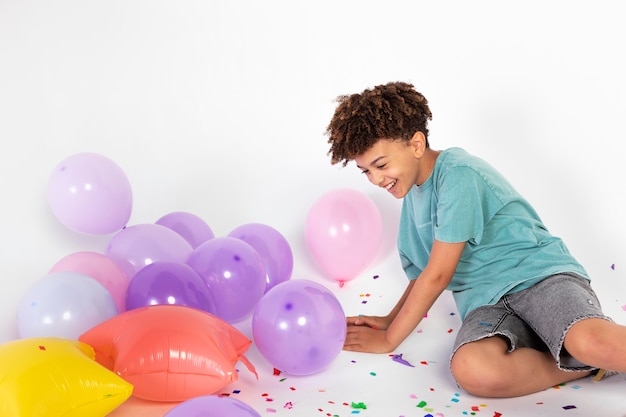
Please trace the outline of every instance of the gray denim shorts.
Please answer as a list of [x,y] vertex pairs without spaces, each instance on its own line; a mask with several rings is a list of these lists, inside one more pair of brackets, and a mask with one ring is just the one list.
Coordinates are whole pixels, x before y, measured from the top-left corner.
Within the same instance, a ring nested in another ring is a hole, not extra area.
[[508,340],[509,352],[521,347],[528,347],[551,353],[560,369],[572,371],[584,371],[596,369],[576,360],[564,349],[563,344],[566,333],[576,322],[588,318],[600,318],[612,321],[603,314],[598,300],[587,279],[571,273],[552,275],[529,288],[502,297],[496,304],[479,307],[468,314],[462,324],[455,342],[453,354],[464,344],[497,335]]

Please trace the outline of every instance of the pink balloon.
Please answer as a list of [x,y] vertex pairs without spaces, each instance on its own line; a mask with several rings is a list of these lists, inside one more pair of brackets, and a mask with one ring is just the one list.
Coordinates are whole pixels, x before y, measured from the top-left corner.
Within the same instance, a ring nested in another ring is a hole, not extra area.
[[126,302],[126,294],[129,283],[129,280],[121,269],[113,260],[102,254],[88,251],[76,252],[66,256],[57,262],[48,273],[61,272],[77,272],[88,276],[94,279],[103,285],[111,294],[116,305],[118,312],[122,312],[126,310],[125,306]]
[[47,195],[50,206],[57,219],[67,227],[78,232],[88,234],[106,234],[114,232],[124,227],[130,218],[132,205],[132,193],[129,181],[121,168],[113,161],[101,155],[93,153],[80,153],[71,156],[59,163],[50,176]]
[[115,261],[130,279],[142,268],[156,261],[165,261],[185,263],[193,250],[189,243],[180,235],[167,227],[155,224],[139,224],[125,228],[114,235],[106,248],[105,255]]
[[172,212],[158,219],[155,223],[169,228],[173,230],[185,238],[194,249],[202,243],[215,237],[213,231],[203,219],[194,214],[186,212]]
[[374,258],[378,251],[382,240],[382,219],[378,208],[370,198],[358,191],[350,189],[338,189],[326,193],[317,200],[310,209],[306,219],[305,234],[307,245],[312,256],[327,276],[337,281],[341,284],[354,278],[368,266]]

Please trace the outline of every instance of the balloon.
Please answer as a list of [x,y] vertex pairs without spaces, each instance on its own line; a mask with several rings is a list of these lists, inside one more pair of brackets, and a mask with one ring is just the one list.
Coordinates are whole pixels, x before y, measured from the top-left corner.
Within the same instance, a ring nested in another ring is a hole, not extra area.
[[299,279],[282,282],[265,294],[255,309],[252,320],[253,339],[260,353],[276,368],[293,375],[309,375],[320,371],[333,361],[342,349],[346,335],[346,318],[340,303],[332,293],[323,286],[312,281]]
[[100,282],[111,294],[115,302],[118,312],[125,311],[126,295],[129,280],[121,269],[113,260],[102,254],[89,251],[83,251],[81,252],[76,252],[66,256],[60,260],[51,268],[50,273],[57,272],[77,272],[88,276]]
[[98,417],[107,415],[130,397],[132,392],[132,385],[94,361],[94,351],[90,346],[75,340],[49,337],[20,339],[0,345],[0,416],[31,416]]
[[207,312],[190,307],[173,305],[155,305],[127,311],[91,329],[80,336],[79,340],[94,347],[97,361],[123,378],[134,386],[134,395],[140,398],[156,401],[184,401],[197,396],[213,394],[239,377],[234,365],[237,361],[241,361],[256,375],[254,367],[243,354],[251,344],[250,340],[229,324]]
[[114,232],[125,226],[131,215],[132,203],[132,193],[129,181],[121,168],[113,161],[101,155],[93,153],[79,153],[68,157],[59,163],[53,171],[49,179],[47,193],[49,205],[57,219],[67,227],[78,232],[88,234],[106,234]]
[[116,262],[130,279],[142,268],[156,261],[167,261],[185,263],[193,250],[187,241],[177,233],[164,226],[153,224],[138,224],[126,228],[113,235],[104,253]]
[[203,219],[194,214],[186,212],[172,212],[158,219],[155,223],[172,229],[186,239],[187,241],[194,249],[202,243],[215,237],[213,232],[211,229]]
[[231,323],[237,322],[250,315],[263,295],[266,287],[266,274],[262,259],[253,247],[241,240],[230,237],[218,237],[205,242],[193,251],[187,262],[202,277],[209,288],[215,302],[217,316]]
[[21,338],[54,336],[75,339],[86,330],[118,314],[113,298],[107,289],[96,280],[86,275],[75,272],[53,272],[40,279],[31,286],[23,296],[18,306],[17,319],[18,334]]
[[242,401],[229,397],[223,396],[211,395],[198,397],[185,401],[176,406],[164,415],[164,417],[261,417],[261,415],[248,405]]
[[355,190],[347,189],[337,189],[321,196],[310,209],[306,219],[305,234],[307,245],[313,258],[327,275],[341,284],[354,278],[367,267],[377,253],[382,240],[382,220],[376,204],[367,196]]
[[277,284],[290,279],[293,269],[293,254],[288,242],[280,232],[268,225],[255,223],[240,226],[229,233],[228,236],[242,240],[250,245],[258,252],[262,259],[266,270],[266,292]]
[[161,304],[172,304],[193,307],[215,314],[215,305],[208,287],[200,276],[187,264],[170,262],[154,262],[137,272],[128,286],[126,297],[126,308],[130,310],[140,307]]

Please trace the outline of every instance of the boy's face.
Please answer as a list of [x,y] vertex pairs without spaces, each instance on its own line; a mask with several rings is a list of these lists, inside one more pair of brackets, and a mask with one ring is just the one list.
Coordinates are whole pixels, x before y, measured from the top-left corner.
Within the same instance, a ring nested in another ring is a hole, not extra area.
[[404,197],[414,184],[419,184],[427,179],[430,173],[424,176],[420,167],[420,160],[425,151],[423,137],[420,132],[421,137],[416,138],[417,134],[410,141],[387,139],[380,139],[369,149],[355,158],[356,165],[374,185],[384,188],[395,197],[399,199]]

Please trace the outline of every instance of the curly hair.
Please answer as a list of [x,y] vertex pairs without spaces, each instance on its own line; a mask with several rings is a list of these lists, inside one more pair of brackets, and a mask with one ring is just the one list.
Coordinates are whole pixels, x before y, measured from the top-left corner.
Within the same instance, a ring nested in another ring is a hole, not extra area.
[[361,94],[343,95],[336,98],[338,104],[333,117],[326,130],[331,146],[328,153],[331,157],[331,164],[341,163],[344,167],[351,160],[366,151],[380,139],[395,139],[408,141],[418,130],[426,136],[426,147],[429,147],[427,125],[432,116],[427,99],[420,93],[415,90],[413,85],[405,82],[391,82],[384,85],[379,85],[371,89],[366,89]]

